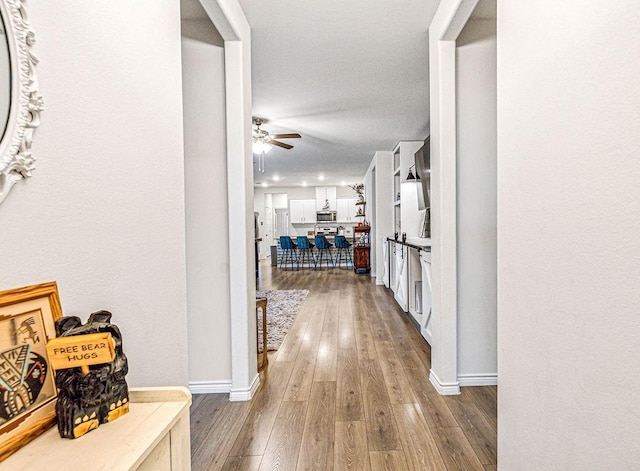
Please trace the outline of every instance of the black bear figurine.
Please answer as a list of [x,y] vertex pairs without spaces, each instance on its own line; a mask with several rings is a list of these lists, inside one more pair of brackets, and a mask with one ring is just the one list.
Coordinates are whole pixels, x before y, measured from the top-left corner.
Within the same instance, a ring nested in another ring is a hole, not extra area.
[[65,316],[55,321],[56,335],[62,337],[98,333],[110,333],[115,343],[115,357],[113,362],[89,366],[89,374],[83,374],[80,368],[61,369],[56,372],[56,384],[58,391],[58,398],[56,409],[59,433],[62,438],[77,438],[96,428],[101,424],[112,421],[128,412],[129,408],[128,388],[125,379],[128,369],[127,358],[123,352],[121,333],[117,326],[110,323],[112,314],[107,311],[99,311],[91,314],[86,324],[83,325],[80,319],[74,316]]

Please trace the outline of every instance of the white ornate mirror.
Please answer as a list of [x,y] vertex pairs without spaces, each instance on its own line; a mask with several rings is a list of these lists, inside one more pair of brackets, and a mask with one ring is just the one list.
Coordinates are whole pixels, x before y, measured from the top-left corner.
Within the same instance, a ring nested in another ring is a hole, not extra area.
[[39,125],[42,108],[42,98],[39,94],[35,70],[37,59],[32,55],[31,48],[35,41],[33,32],[27,19],[22,0],[0,0],[0,75],[0,203],[4,200],[13,185],[23,178],[28,177],[34,168],[35,160],[30,152],[34,129]]

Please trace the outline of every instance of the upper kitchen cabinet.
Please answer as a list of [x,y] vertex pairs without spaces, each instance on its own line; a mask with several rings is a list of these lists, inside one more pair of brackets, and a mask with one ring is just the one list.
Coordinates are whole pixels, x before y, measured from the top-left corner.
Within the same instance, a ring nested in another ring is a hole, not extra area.
[[328,201],[329,205],[329,210],[335,211],[337,206],[337,194],[335,186],[327,186],[323,187],[315,187],[316,192],[315,209],[317,211],[322,211],[327,201]]
[[290,207],[290,222],[293,224],[316,224],[316,200],[311,199],[303,200],[292,200],[289,201]]
[[356,206],[357,198],[342,198],[337,200],[337,223],[354,223],[358,222],[355,216],[357,212]]

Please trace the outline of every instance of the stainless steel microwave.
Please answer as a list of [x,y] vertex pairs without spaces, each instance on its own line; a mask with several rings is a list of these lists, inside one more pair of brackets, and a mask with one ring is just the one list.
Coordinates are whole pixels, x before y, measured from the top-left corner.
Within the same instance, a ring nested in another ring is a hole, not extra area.
[[316,221],[319,223],[324,222],[336,222],[337,218],[337,214],[336,211],[317,211],[316,214]]

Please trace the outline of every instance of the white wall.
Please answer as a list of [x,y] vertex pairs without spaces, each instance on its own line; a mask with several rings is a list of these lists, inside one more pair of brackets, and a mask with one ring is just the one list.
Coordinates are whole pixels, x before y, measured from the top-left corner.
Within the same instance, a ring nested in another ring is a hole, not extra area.
[[[374,182],[375,176],[374,172],[366,172],[363,182],[365,186],[365,200],[367,204],[364,209],[365,213],[365,218],[357,218],[359,222],[365,220],[370,223],[374,209],[374,197],[375,192],[374,187],[375,183]],[[370,276],[375,276],[376,270],[374,257],[371,256],[375,254],[375,240],[371,240],[374,235],[370,233],[370,266],[371,267]]]
[[85,318],[93,311],[104,308],[113,312],[113,321],[122,329],[124,349],[129,359],[129,385],[187,385],[187,359],[183,157],[179,2],[164,0],[142,0],[134,3],[123,0],[101,0],[90,2],[29,2],[27,9],[37,40],[34,51],[39,59],[38,73],[46,110],[34,139],[33,151],[38,163],[32,178],[18,183],[0,207],[3,228],[0,238],[3,254],[0,284],[1,290],[51,280],[57,280],[64,314]]
[[226,166],[224,62],[224,43],[211,23],[207,21],[183,21],[182,59],[183,75],[186,223],[188,336],[189,340],[189,382],[231,382],[230,340],[229,257]]
[[465,26],[456,42],[457,196],[457,256],[458,290],[457,294],[458,316],[458,378],[462,385],[495,382],[497,372],[496,293],[497,264],[496,237],[496,107],[496,48],[495,19],[471,19]]
[[375,170],[375,201],[371,201],[369,195],[367,195],[367,201],[373,203],[374,208],[373,212],[369,211],[369,204],[367,205],[368,215],[372,225],[371,243],[372,247],[370,257],[371,258],[372,276],[377,277],[376,284],[383,284],[384,265],[383,261],[383,243],[388,237],[393,235],[393,208],[392,203],[394,199],[393,194],[393,151],[377,151],[374,155],[366,175],[365,179]]
[[640,458],[638,401],[640,360],[640,284],[640,209],[640,112],[640,34],[640,3],[620,0],[514,2],[498,0],[498,259],[499,367],[498,462],[501,470],[626,470],[637,469]]

